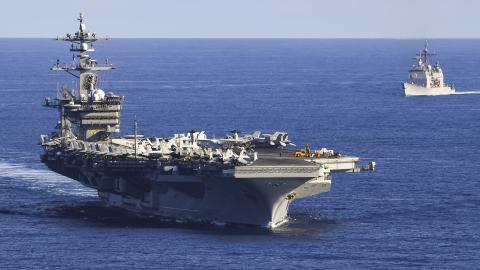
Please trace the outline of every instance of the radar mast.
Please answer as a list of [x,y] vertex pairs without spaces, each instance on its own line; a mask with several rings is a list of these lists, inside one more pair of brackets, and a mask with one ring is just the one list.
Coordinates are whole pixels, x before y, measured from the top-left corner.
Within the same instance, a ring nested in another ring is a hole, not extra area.
[[73,58],[73,63],[60,65],[59,59],[57,63],[50,69],[56,71],[64,71],[80,79],[79,92],[81,97],[86,98],[96,89],[96,85],[98,80],[98,76],[97,72],[102,71],[106,71],[114,69],[114,66],[109,63],[107,58],[104,65],[98,64],[98,61],[90,57],[89,53],[96,51],[93,46],[94,42],[101,40],[111,40],[109,36],[103,37],[98,36],[93,32],[88,32],[86,29],[85,18],[81,12],[78,19],[79,23],[79,30],[74,34],[66,34],[66,36],[62,38],[56,38],[56,40],[70,42],[71,44],[70,51],[74,53]]
[[428,42],[426,39],[425,42],[424,48],[421,52],[417,54],[417,59],[422,61],[425,66],[428,67],[430,64],[430,56],[436,55],[434,53],[430,53],[428,46]]

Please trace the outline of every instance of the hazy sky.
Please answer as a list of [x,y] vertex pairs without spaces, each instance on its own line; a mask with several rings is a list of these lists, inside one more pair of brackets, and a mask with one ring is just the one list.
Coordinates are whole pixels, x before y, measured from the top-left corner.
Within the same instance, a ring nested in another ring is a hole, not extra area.
[[89,29],[115,37],[282,37],[335,38],[351,37],[374,38],[480,38],[480,0],[234,0],[62,0],[0,0],[0,37],[52,37],[74,31],[76,27],[75,19],[80,11],[85,13]]

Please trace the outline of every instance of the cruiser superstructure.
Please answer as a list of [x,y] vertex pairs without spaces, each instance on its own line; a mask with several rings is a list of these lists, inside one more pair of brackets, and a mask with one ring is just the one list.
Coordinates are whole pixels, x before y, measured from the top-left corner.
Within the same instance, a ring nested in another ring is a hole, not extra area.
[[97,85],[99,72],[114,68],[107,60],[102,66],[89,55],[94,51],[92,44],[98,40],[108,40],[86,30],[84,17],[80,14],[78,32],[58,39],[72,43],[70,50],[76,54],[74,64],[64,65],[58,61],[51,70],[66,71],[79,79],[78,89],[71,89],[65,86],[54,99],[46,98],[44,105],[58,110],[61,116],[55,133],[41,136],[41,144],[44,149],[41,159],[50,169],[97,190],[99,197],[109,205],[122,208],[134,213],[183,221],[210,222],[228,224],[243,224],[274,228],[288,220],[288,207],[293,200],[330,191],[332,172],[355,172],[374,169],[374,162],[358,167],[359,158],[344,156],[335,151],[324,149],[313,151],[306,147],[303,151],[290,150],[292,144],[286,132],[241,134],[237,129],[232,131],[223,139],[210,139],[202,130],[176,134],[165,138],[139,135],[136,121],[133,135],[121,137],[113,136],[120,130],[120,113],[124,97],[99,89]]
[[406,96],[421,96],[448,95],[456,92],[453,85],[446,84],[444,81],[444,75],[439,63],[438,62],[433,66],[431,65],[430,58],[433,54],[429,52],[428,42],[425,42],[425,48],[417,55],[416,60],[417,61],[412,67],[409,72],[407,82],[403,83],[403,86]]

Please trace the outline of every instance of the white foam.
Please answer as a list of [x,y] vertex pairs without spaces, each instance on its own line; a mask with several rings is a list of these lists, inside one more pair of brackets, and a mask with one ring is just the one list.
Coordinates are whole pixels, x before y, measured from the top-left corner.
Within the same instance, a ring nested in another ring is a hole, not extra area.
[[23,183],[27,183],[28,187],[33,190],[43,190],[57,194],[65,195],[88,196],[88,197],[97,195],[95,190],[85,187],[73,180],[53,172],[46,170],[28,168],[22,164],[18,164],[0,161],[0,177],[7,177],[12,179],[15,181],[22,181]]
[[463,91],[459,92],[457,91],[452,94],[458,95],[473,94],[480,94],[480,91]]

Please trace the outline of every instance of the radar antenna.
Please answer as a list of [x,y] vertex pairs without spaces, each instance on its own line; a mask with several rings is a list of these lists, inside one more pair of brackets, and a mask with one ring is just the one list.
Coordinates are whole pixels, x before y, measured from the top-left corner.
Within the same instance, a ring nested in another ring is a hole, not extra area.
[[422,61],[426,66],[430,65],[430,56],[436,55],[434,53],[430,53],[428,46],[428,42],[426,39],[425,42],[424,49],[418,54],[417,55],[417,59],[422,60]]
[[[78,78],[79,76],[74,73],[78,72],[81,74],[88,72],[104,71],[114,69],[114,66],[107,61],[104,65],[99,65],[97,60],[91,58],[88,54],[95,51],[93,43],[100,40],[110,40],[111,38],[107,36],[103,37],[97,35],[93,32],[88,32],[86,28],[85,19],[84,15],[81,12],[78,19],[79,23],[79,30],[74,34],[67,33],[65,37],[61,38],[58,37],[54,40],[61,41],[71,42],[70,51],[74,53],[72,57],[73,59],[72,64],[60,64],[59,60],[51,69],[55,71],[64,71]],[[74,60],[78,59],[78,61]]]

